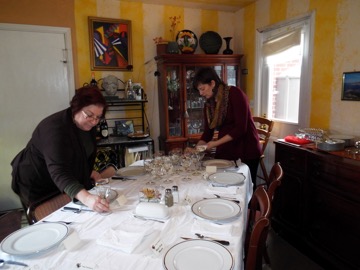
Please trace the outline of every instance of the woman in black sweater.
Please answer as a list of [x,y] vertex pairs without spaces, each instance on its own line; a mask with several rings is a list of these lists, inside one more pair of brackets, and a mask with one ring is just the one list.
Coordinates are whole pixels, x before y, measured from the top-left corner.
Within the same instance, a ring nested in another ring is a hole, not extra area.
[[109,205],[105,200],[101,200],[98,196],[91,194],[87,191],[92,188],[94,182],[102,177],[99,173],[93,170],[96,153],[96,126],[101,118],[104,116],[107,108],[105,99],[98,88],[88,87],[84,87],[77,90],[73,98],[70,103],[70,107],[64,110],[49,116],[40,122],[34,131],[30,140],[27,145],[14,159],[11,164],[13,168],[12,175],[12,188],[19,196],[24,207],[28,207],[32,203],[37,201],[49,194],[57,192],[64,192],[74,199],[77,199],[90,208],[96,211],[100,212],[109,210]]

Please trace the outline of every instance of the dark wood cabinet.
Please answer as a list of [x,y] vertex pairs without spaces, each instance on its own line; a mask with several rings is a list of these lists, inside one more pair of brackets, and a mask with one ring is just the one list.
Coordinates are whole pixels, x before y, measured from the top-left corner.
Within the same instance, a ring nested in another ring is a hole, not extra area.
[[293,146],[280,142],[276,142],[276,152],[275,159],[280,162],[284,170],[283,183],[280,187],[274,201],[273,224],[274,229],[285,237],[298,248],[311,257],[326,269],[360,269],[359,250],[357,246],[360,240],[360,162],[316,150]]
[[195,54],[168,54],[155,57],[157,63],[158,75],[160,127],[159,148],[167,153],[174,148],[184,148],[190,143],[196,142],[200,137],[203,130],[203,111],[204,101],[197,90],[192,88],[192,80],[197,70],[202,67],[213,67],[222,79],[230,85],[240,86],[240,62],[242,55],[217,55]]

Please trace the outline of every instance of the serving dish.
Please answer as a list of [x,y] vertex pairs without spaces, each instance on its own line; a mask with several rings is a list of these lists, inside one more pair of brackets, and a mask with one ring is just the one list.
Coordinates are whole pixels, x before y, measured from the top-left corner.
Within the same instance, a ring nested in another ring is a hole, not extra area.
[[231,167],[235,166],[234,165],[233,161],[226,160],[222,159],[211,159],[203,162],[203,166],[216,166],[218,170],[219,169],[225,169]]
[[129,138],[134,139],[143,139],[149,137],[149,134],[147,133],[137,132],[135,133],[131,133],[127,135]]

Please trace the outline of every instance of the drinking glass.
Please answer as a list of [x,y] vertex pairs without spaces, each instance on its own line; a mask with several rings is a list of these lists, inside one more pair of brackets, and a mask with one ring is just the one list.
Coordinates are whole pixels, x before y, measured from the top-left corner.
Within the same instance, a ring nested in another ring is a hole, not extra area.
[[[111,192],[111,188],[110,184],[104,184],[98,183],[95,185],[95,189],[97,194],[101,199],[105,199],[109,204],[110,202]],[[106,212],[104,212],[98,213],[101,215],[108,215],[112,213],[112,211],[110,210]]]
[[190,166],[191,168],[192,162],[192,161],[190,157],[191,156],[185,155],[184,154],[181,158],[181,166],[185,168],[185,170],[186,176],[181,180],[186,181],[190,181],[191,179],[191,177],[189,175],[189,171],[188,173]]

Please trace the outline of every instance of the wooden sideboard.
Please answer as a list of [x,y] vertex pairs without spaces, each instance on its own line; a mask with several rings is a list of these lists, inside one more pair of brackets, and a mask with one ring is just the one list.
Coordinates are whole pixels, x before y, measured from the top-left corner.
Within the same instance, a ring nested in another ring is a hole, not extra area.
[[278,140],[275,144],[275,161],[280,163],[284,171],[284,175],[282,183],[278,190],[274,200],[272,228],[300,250],[326,269],[360,269],[360,161],[317,150],[311,147],[297,147]]

